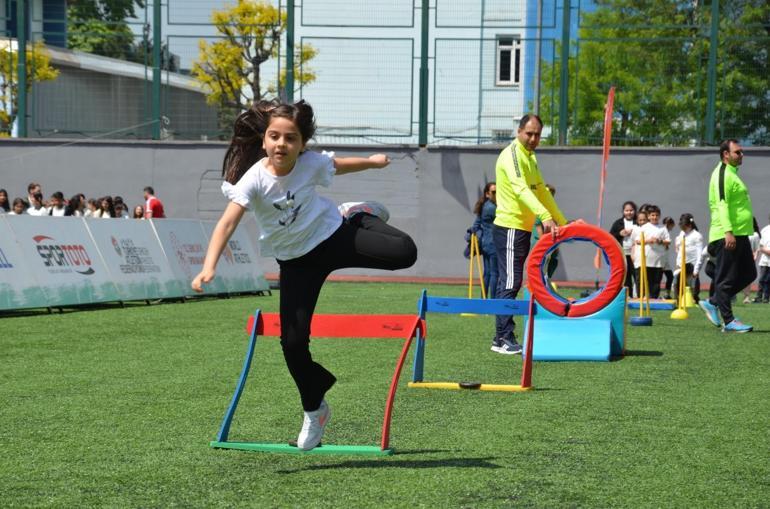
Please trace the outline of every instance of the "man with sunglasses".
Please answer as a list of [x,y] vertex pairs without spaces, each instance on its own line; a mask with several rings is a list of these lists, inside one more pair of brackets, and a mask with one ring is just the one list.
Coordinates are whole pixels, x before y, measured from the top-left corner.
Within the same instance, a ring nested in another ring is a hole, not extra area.
[[709,233],[709,253],[715,257],[715,272],[712,284],[715,290],[713,296],[698,302],[710,322],[725,332],[745,333],[753,330],[752,326],[736,320],[732,312],[732,298],[755,279],[757,274],[749,237],[754,232],[752,204],[747,187],[738,175],[738,167],[742,164],[743,150],[736,139],[727,139],[720,144],[720,162],[714,170],[710,178],[708,199],[711,216],[711,223]]

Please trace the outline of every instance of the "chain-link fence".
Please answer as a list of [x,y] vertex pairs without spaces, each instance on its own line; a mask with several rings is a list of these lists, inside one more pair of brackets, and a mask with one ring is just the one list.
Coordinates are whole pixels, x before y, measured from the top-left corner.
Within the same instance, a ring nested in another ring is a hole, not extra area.
[[[724,137],[735,137],[748,144],[770,144],[770,4],[753,0],[698,2],[683,0],[640,2],[625,0],[301,0],[293,1],[147,0],[145,8],[134,4],[132,16],[114,20],[76,17],[63,1],[0,0],[0,61],[17,60],[19,44],[26,46],[27,89],[11,90],[22,78],[16,66],[2,66],[3,103],[0,110],[9,119],[0,128],[31,137],[79,137],[198,140],[227,139],[233,117],[256,97],[308,100],[316,111],[319,141],[326,143],[373,143],[439,145],[471,145],[506,142],[516,133],[517,119],[527,112],[539,112],[545,123],[546,144],[600,145],[605,98],[610,87],[616,87],[613,144],[687,146],[712,144]],[[54,71],[37,75],[32,71],[46,64]],[[19,103],[27,112],[20,120],[16,114]]]

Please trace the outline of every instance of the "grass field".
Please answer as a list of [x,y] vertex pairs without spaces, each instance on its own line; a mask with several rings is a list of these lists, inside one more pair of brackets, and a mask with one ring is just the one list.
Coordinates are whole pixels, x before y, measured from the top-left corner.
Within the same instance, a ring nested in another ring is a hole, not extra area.
[[[736,314],[757,329],[746,335],[725,335],[706,322],[701,312],[691,307],[688,321],[670,321],[668,312],[654,312],[654,327],[627,328],[627,357],[610,363],[534,363],[534,391],[527,394],[407,389],[412,364],[405,368],[395,406],[391,442],[398,454],[385,458],[279,455],[210,449],[240,371],[247,341],[242,325],[254,308],[277,312],[276,295],[154,305],[1,317],[0,356],[0,444],[0,506],[9,507],[469,507],[768,507],[770,500],[770,306],[736,304]],[[389,379],[401,345],[399,340],[324,339],[313,342],[313,355],[337,375],[339,382],[327,396],[334,413],[324,443],[377,444]],[[431,315],[425,379],[518,383],[522,358],[499,355],[488,350],[493,328],[491,318]],[[230,436],[232,440],[284,442],[295,438],[302,421],[298,398],[275,340],[261,340]],[[317,311],[331,313],[414,313],[421,285],[328,283],[323,292]],[[462,287],[438,286],[428,288],[434,295],[463,295]]]

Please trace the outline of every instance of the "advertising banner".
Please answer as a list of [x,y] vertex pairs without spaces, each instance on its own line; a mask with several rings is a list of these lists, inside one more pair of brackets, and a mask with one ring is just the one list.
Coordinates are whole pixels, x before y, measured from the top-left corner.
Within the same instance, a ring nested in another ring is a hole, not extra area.
[[[208,241],[199,220],[175,219],[159,219],[150,221],[159,240],[168,261],[175,276],[184,286],[185,295],[197,295],[190,287],[191,280],[201,271],[207,247]],[[219,278],[215,278],[212,282],[204,287],[204,294],[219,294],[229,292],[224,282]]]
[[41,307],[45,307],[49,305],[45,295],[39,287],[38,283],[30,271],[16,241],[16,237],[10,226],[4,219],[5,215],[0,217],[0,310],[19,309]]
[[63,306],[122,300],[87,230],[83,219],[68,217],[46,218],[23,215],[6,217],[6,221],[15,235],[20,252],[33,276],[46,296],[47,306]]
[[[231,293],[264,291],[268,290],[269,286],[259,265],[256,254],[244,228],[238,227],[231,237],[217,265],[217,273],[216,278],[221,278]],[[210,239],[216,222],[208,221],[201,222],[208,239]]]
[[123,301],[181,297],[187,294],[182,282],[173,273],[150,223],[142,220],[115,220],[87,219],[86,225],[106,265],[112,280],[116,285]]

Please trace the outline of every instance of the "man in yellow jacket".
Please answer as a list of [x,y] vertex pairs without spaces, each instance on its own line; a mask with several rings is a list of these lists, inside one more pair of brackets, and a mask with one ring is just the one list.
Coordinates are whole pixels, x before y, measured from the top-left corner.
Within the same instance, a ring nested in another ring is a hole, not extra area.
[[[558,233],[558,227],[568,222],[559,209],[553,196],[546,187],[538,166],[535,151],[539,144],[543,126],[541,119],[536,115],[529,114],[522,117],[515,140],[501,152],[496,164],[497,208],[493,229],[493,235],[498,261],[497,299],[515,299],[522,284],[524,264],[530,249],[531,237],[536,218],[540,219],[545,233]],[[496,332],[491,349],[496,352],[509,355],[521,353],[521,347],[515,339],[513,316],[499,314],[496,318]]]

